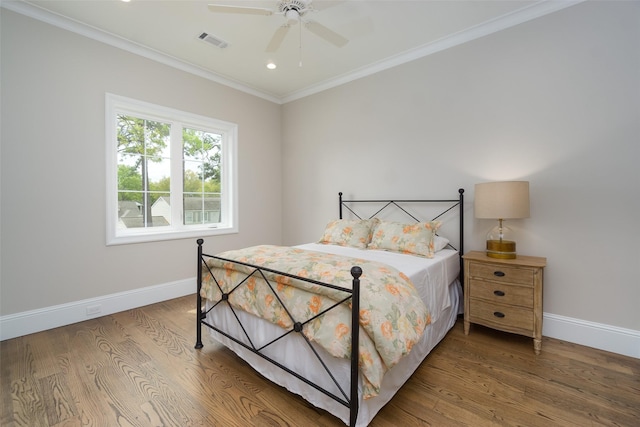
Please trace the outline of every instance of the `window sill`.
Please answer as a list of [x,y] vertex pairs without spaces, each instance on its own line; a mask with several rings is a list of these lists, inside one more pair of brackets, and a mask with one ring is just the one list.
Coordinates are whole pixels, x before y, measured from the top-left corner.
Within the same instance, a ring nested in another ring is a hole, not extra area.
[[144,231],[138,234],[116,235],[112,233],[108,233],[106,240],[106,245],[109,246],[142,243],[183,239],[221,235],[238,233],[237,227],[224,227],[216,226],[214,227],[205,227],[186,230],[173,230],[159,231],[155,230],[152,232]]

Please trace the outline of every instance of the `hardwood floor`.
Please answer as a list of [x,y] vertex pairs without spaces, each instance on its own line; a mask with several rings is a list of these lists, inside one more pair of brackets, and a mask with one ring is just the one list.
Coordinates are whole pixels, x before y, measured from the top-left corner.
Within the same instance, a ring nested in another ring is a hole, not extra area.
[[[330,414],[316,409],[298,397],[260,377],[230,351],[216,343],[204,332],[203,350],[194,350],[195,297],[185,297],[26,336],[0,342],[1,409],[0,426],[342,426],[341,422]],[[483,426],[488,425],[521,426],[640,426],[640,360],[543,337],[542,353],[535,357],[530,339],[473,325],[469,336],[464,336],[461,318],[441,344],[431,353],[412,377],[374,419],[371,426]]]

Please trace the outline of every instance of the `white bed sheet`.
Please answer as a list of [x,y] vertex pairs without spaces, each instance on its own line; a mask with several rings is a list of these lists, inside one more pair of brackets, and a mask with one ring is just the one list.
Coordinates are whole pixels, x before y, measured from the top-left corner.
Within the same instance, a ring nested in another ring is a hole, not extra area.
[[[357,427],[367,426],[378,412],[394,395],[419,366],[426,356],[446,334],[456,321],[462,290],[456,274],[459,269],[459,259],[456,251],[451,250],[439,251],[433,259],[421,258],[381,251],[362,250],[331,245],[305,244],[299,248],[328,252],[386,262],[409,276],[430,310],[433,322],[426,328],[421,340],[413,347],[412,352],[386,373],[378,396],[365,400],[360,398]],[[312,387],[277,367],[221,334],[211,330],[212,336],[231,349],[265,377],[299,395],[312,404],[329,412],[341,419],[345,424],[349,425],[349,409]],[[302,338],[297,334],[291,334],[272,347],[264,350],[265,354],[335,394],[341,396],[341,392],[333,383]],[[253,343],[257,348],[283,334],[281,328],[250,314],[235,310],[246,330],[250,330]],[[323,348],[313,345],[348,397],[349,390],[350,366],[349,360],[333,358]],[[238,330],[236,318],[224,304],[207,313],[207,321],[225,331]]]
[[433,258],[428,258],[380,250],[361,249],[350,247],[313,243],[295,246],[302,249],[334,254],[380,262],[390,265],[408,276],[416,288],[421,298],[428,308],[431,315],[432,322],[438,318],[442,310],[446,309],[450,303],[448,292],[448,285],[459,276],[460,266],[458,252],[450,249],[444,249],[435,253]]

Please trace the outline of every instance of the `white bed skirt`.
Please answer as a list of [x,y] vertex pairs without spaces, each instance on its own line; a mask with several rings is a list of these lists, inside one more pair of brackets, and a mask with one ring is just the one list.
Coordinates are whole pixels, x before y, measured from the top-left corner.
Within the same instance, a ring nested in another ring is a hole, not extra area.
[[[379,411],[395,394],[410,377],[429,353],[444,337],[454,324],[458,315],[462,290],[459,280],[455,280],[448,288],[448,298],[450,303],[425,330],[421,340],[413,347],[411,353],[385,374],[379,395],[366,400],[360,398],[357,425],[361,427],[367,426]],[[346,394],[346,398],[335,385],[302,337],[296,333],[292,333],[269,348],[264,350],[265,354],[311,381],[324,387],[333,393],[347,400],[349,395],[350,360],[331,357],[326,351],[318,346],[313,345]],[[258,372],[273,382],[302,397],[315,406],[323,409],[341,419],[345,424],[349,424],[349,408],[336,401],[224,336],[211,329],[212,336],[250,364]],[[250,332],[253,345],[259,348],[282,334],[282,328],[244,312],[235,310],[245,328]],[[237,320],[228,307],[221,305],[207,314],[207,322],[225,331],[239,331]],[[363,387],[359,379],[359,391]],[[233,334],[237,339],[241,336]],[[249,343],[245,338],[242,342]]]

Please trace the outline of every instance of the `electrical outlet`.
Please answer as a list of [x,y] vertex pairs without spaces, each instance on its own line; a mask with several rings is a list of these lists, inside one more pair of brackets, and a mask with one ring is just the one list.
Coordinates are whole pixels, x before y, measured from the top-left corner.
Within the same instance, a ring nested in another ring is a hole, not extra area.
[[96,315],[101,313],[101,306],[100,304],[96,304],[96,305],[87,306],[86,309],[86,315],[89,316]]

